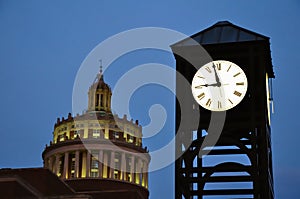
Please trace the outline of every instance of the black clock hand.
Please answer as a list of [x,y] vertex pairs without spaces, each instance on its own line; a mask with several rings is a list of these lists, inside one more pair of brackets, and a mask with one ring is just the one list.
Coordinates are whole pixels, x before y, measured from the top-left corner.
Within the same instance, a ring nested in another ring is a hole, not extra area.
[[213,62],[213,66],[212,66],[214,70],[215,74],[215,78],[217,83],[217,86],[220,87],[221,85],[221,84],[220,80],[216,71],[216,68]]
[[215,84],[206,84],[197,86],[194,88],[200,88],[204,86],[204,87],[213,86],[215,87],[218,86],[220,85],[217,83],[213,83]]
[[[216,87],[220,87],[221,86],[217,83],[213,83],[215,84],[206,84],[197,86],[194,88],[200,88],[204,86],[205,87],[212,86]],[[228,83],[226,84],[221,84],[222,86],[226,85],[230,85]]]

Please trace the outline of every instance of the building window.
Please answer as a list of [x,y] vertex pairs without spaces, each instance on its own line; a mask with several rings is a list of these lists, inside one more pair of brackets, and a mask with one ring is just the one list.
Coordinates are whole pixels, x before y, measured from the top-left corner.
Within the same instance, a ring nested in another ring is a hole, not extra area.
[[94,138],[99,138],[100,136],[100,131],[102,130],[98,129],[93,129],[92,136]]
[[66,140],[64,138],[64,134],[59,134],[61,135],[58,135],[57,141],[60,142]]
[[134,136],[128,134],[128,138],[127,142],[129,143],[133,143],[134,141]]
[[99,152],[95,150],[96,151],[92,151],[91,154],[92,158],[91,156],[91,175],[89,176],[94,177],[98,177],[99,175],[98,169],[99,167],[99,162],[98,160],[99,156]]
[[61,156],[59,159],[58,165],[59,163],[57,175],[60,177],[61,176],[63,172],[64,162],[64,156]]
[[121,164],[120,166],[121,162],[121,157],[120,153],[117,153],[116,151],[115,155],[115,159],[114,163],[115,161],[114,170],[114,179],[120,179],[120,175],[121,173],[120,168]]
[[71,161],[70,166],[70,176],[71,178],[75,178],[75,153],[71,153],[70,156]]
[[77,131],[77,136],[78,134],[81,139],[84,138],[84,129],[81,129]]
[[132,156],[128,155],[126,157],[126,173],[125,180],[129,181],[130,183],[131,179],[131,172],[130,174],[131,170],[131,166]]
[[100,94],[100,106],[103,107],[104,106],[103,95],[104,94]]
[[120,138],[119,132],[113,132],[113,138],[118,139]]
[[99,106],[99,94],[97,94],[96,97],[96,101],[95,106]]

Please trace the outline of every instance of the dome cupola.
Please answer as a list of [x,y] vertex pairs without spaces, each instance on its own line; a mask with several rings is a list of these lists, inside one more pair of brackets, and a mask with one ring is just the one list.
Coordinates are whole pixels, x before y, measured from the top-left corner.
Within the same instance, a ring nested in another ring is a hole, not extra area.
[[102,65],[100,65],[100,70],[95,79],[93,83],[90,87],[88,93],[88,111],[100,111],[111,112],[111,96],[112,94],[111,89],[108,84],[105,83],[103,74],[102,69]]

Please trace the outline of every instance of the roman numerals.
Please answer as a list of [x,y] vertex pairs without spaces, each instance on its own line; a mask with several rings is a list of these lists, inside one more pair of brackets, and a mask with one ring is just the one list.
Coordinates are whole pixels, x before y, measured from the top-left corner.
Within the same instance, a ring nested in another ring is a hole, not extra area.
[[212,71],[209,67],[205,67],[205,70],[210,73],[212,73]]
[[221,109],[222,108],[222,104],[221,101],[218,101],[218,109]]
[[243,94],[237,91],[233,91],[235,92],[233,94],[239,97]]
[[247,91],[248,84],[247,77],[242,68],[235,64],[229,61],[221,60],[215,60],[217,61],[210,62],[199,68],[199,69],[195,75],[191,85],[193,95],[195,99],[202,107],[211,111],[225,111],[230,109],[234,107],[242,101]]
[[216,66],[218,70],[221,70],[221,63],[217,63]]
[[239,82],[235,84],[238,86],[243,86],[244,84],[244,82]]
[[200,100],[204,98],[205,97],[205,93],[200,93],[202,94],[198,95],[198,99]]
[[234,75],[232,76],[235,77],[236,77],[242,73],[239,72]]
[[229,71],[231,67],[231,66],[230,64],[227,70],[228,73]]
[[208,99],[206,103],[206,106],[210,107],[211,103],[212,103],[211,99]]

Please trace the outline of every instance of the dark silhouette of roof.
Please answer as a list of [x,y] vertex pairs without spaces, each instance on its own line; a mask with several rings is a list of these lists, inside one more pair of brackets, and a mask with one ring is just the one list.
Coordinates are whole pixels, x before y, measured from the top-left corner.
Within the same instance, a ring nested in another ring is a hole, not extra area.
[[78,198],[79,195],[82,198],[90,198],[90,196],[79,194],[81,195],[76,194],[67,184],[62,181],[54,174],[46,168],[24,168],[20,169],[0,169],[0,196],[8,199],[23,198],[31,198],[29,199],[38,198],[58,197],[63,198]]
[[[52,199],[56,198],[65,199],[107,199],[111,198],[118,199],[124,198],[129,199],[147,198],[149,194],[147,189],[141,186],[137,189],[135,184],[121,182],[109,179],[95,179],[91,178],[83,179],[62,180],[49,170],[45,168],[31,168],[13,169],[8,168],[4,169],[0,169],[0,197],[7,199],[36,199],[40,198],[47,199]],[[116,186],[120,187],[120,189],[116,190]]]
[[[227,21],[222,21],[218,22],[212,26],[202,31],[191,36],[192,39],[200,44],[216,44],[220,43],[241,42],[249,41],[264,40],[269,40],[269,38],[263,35],[254,32],[235,25]],[[192,45],[195,43],[189,38],[188,38],[171,45],[174,46],[179,46]]]

